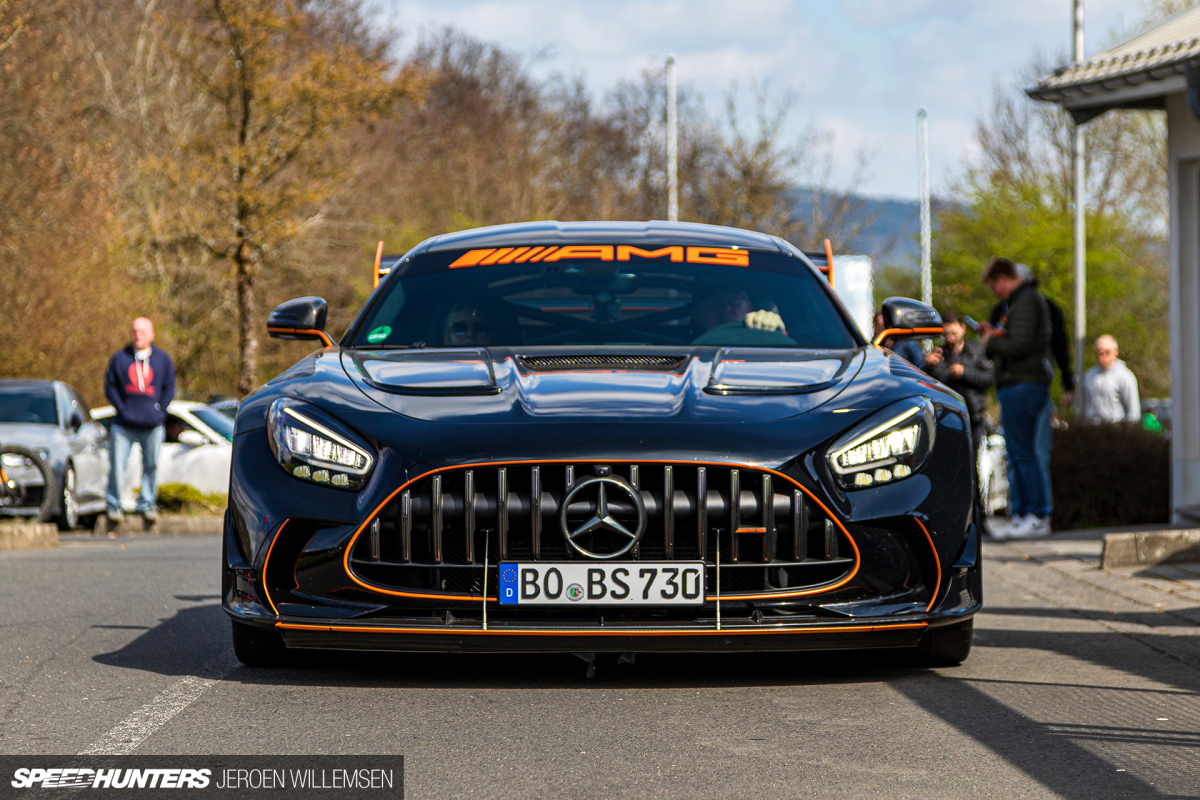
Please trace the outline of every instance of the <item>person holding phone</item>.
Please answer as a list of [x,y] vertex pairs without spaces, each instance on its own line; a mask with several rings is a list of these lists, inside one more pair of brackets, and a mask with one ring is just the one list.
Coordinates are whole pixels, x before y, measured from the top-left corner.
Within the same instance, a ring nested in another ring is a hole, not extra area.
[[984,419],[987,407],[987,393],[994,382],[994,368],[979,342],[966,340],[967,321],[975,322],[968,317],[964,318],[954,311],[945,311],[942,315],[945,343],[945,347],[937,347],[924,356],[924,371],[964,397],[968,408],[973,446],[977,449],[984,436]]

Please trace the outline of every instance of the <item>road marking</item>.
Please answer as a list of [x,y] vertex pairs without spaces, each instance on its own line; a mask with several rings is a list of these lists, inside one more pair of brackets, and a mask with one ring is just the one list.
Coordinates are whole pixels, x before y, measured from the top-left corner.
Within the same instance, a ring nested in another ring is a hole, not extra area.
[[148,703],[123,720],[78,755],[84,756],[105,755],[127,755],[176,715],[200,697],[211,686],[221,680],[239,665],[231,652],[227,651],[198,668],[195,675],[187,676],[168,687]]

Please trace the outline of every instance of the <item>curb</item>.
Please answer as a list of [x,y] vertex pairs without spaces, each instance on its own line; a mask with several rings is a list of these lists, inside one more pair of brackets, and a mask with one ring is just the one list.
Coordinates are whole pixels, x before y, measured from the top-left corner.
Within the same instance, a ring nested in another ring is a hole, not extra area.
[[38,523],[40,524],[17,524],[0,526],[0,551],[10,551],[55,548],[60,546],[58,527],[54,524]]
[[[220,535],[223,531],[224,516],[182,516],[160,515],[156,524],[150,529],[145,528],[140,517],[135,514],[126,514],[124,523],[114,533],[121,536],[135,536],[139,535],[156,536],[198,536]],[[104,515],[100,515],[94,532],[95,536],[108,536],[107,520]]]
[[1146,566],[1170,563],[1200,562],[1200,529],[1169,529],[1165,530],[1125,533],[1105,533],[1101,564],[1102,568]]

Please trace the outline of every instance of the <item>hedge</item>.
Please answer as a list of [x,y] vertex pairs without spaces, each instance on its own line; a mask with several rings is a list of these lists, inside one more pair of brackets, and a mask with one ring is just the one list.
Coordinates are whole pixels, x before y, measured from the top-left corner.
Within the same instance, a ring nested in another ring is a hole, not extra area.
[[1166,437],[1143,429],[1138,423],[1118,424],[1087,424],[1073,423],[1067,429],[1054,431],[1052,440],[1051,475],[1054,503],[1052,525],[1055,530],[1064,530],[1170,522],[1170,442]]

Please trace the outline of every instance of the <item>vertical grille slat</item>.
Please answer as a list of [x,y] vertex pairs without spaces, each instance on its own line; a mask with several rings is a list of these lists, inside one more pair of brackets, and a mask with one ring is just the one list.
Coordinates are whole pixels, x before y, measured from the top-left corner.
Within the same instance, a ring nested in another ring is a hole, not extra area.
[[663,507],[664,546],[667,559],[674,558],[674,523],[675,507],[673,467],[667,464],[663,469]]
[[774,513],[774,502],[773,479],[769,473],[765,473],[762,477],[762,525],[764,529],[763,540],[763,554],[762,559],[764,563],[769,563],[775,555],[775,547],[776,537]]
[[730,476],[729,504],[730,514],[729,522],[730,538],[730,562],[737,562],[739,557],[737,532],[740,527],[740,506],[741,502],[740,479],[739,469],[730,469]]
[[432,560],[439,565],[442,561],[442,541],[443,523],[442,490],[443,475],[439,474],[432,479],[431,500],[432,523],[431,527],[432,549]]
[[509,514],[507,470],[502,466],[498,471],[497,479],[498,487],[496,499],[497,504],[499,551],[502,560],[508,557],[508,532]]
[[534,466],[531,471],[530,510],[531,538],[531,548],[534,559],[540,558],[541,550],[541,492],[540,467]]
[[401,494],[401,532],[400,561],[405,562],[411,561],[411,550],[412,510],[411,493],[408,489]]
[[838,552],[837,533],[831,521],[826,518],[824,526],[824,559],[829,560],[834,559],[838,557]]
[[797,562],[802,562],[807,556],[808,545],[807,540],[807,531],[809,522],[807,510],[807,505],[804,501],[801,491],[796,488],[793,492],[793,559]]
[[708,515],[707,480],[706,467],[697,467],[697,493],[696,491],[698,553],[702,559],[706,558],[707,548]]
[[474,549],[474,539],[476,506],[474,470],[466,470],[464,477],[464,524],[465,554],[467,563],[475,564]]

